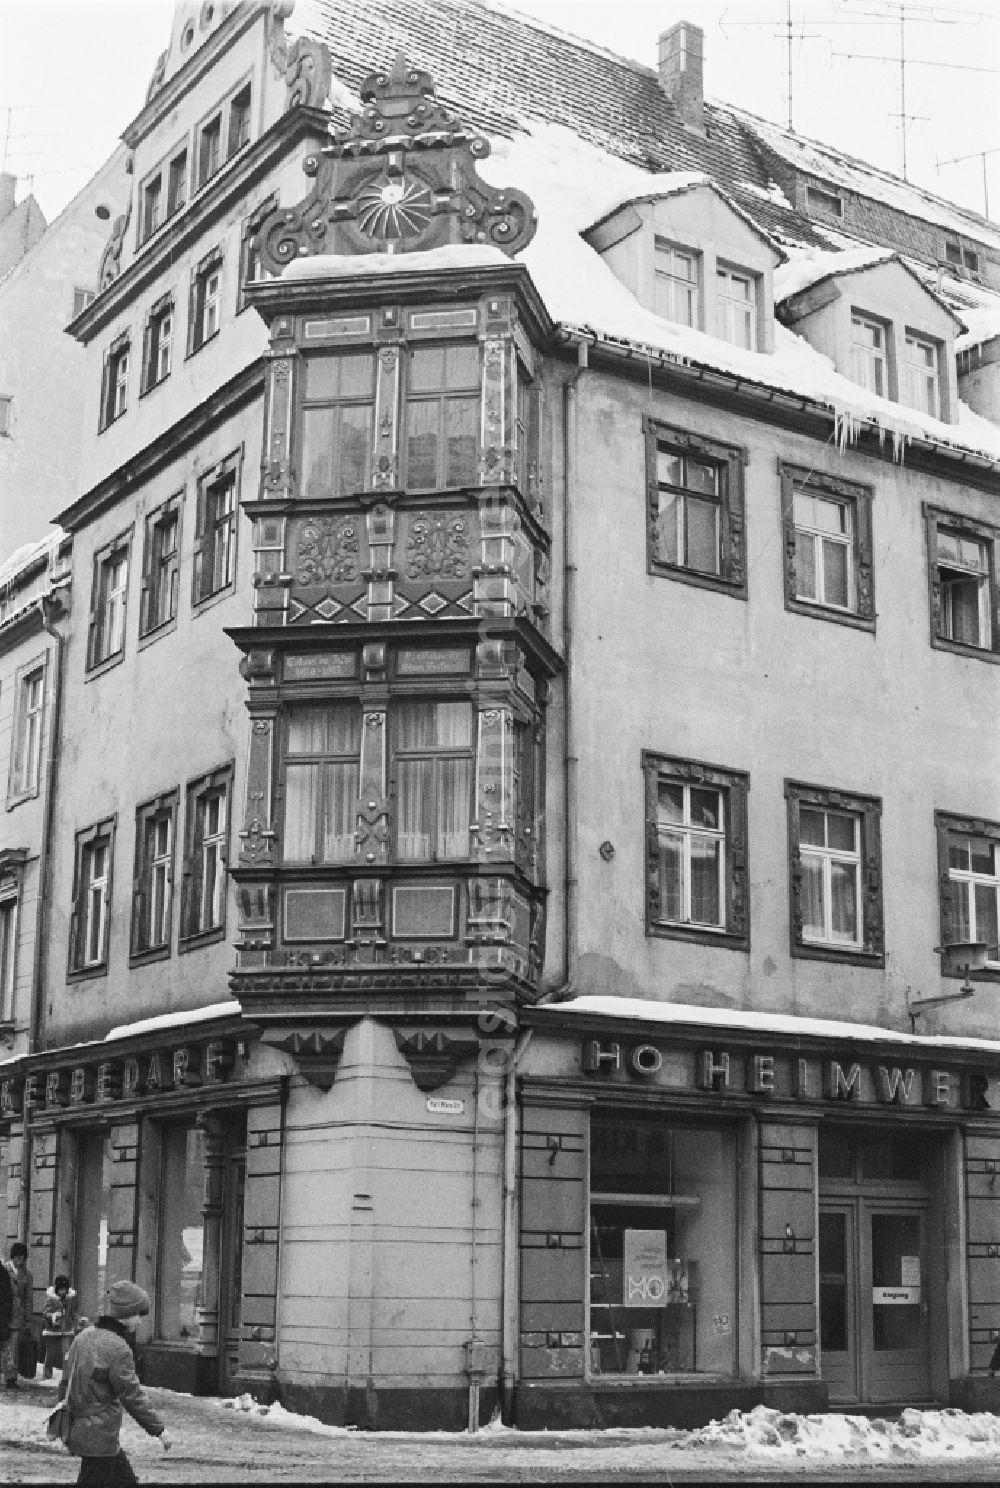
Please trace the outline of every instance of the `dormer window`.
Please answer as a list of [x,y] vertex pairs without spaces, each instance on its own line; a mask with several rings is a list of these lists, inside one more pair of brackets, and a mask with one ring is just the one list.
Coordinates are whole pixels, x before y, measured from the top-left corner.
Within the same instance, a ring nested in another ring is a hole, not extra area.
[[888,371],[885,328],[880,323],[857,314],[852,314],[851,369],[852,379],[866,389],[880,397],[888,397]]
[[673,322],[692,327],[697,326],[698,258],[694,253],[673,247],[657,237],[655,247],[654,292],[654,307],[655,313]]
[[935,418],[940,417],[940,402],[938,376],[938,348],[936,343],[908,332],[905,337],[905,354],[903,384],[901,401]]
[[757,350],[756,325],[757,314],[756,303],[756,286],[754,277],[746,272],[719,266],[717,270],[717,333],[723,340],[747,350]]

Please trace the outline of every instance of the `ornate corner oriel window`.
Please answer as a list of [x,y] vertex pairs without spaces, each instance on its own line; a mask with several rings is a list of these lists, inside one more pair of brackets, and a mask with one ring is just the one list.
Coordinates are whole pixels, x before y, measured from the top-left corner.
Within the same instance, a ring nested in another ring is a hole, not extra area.
[[791,937],[791,952],[794,957],[842,961],[861,965],[884,966],[881,847],[881,801],[877,798],[786,780],[785,791],[788,807]]
[[931,644],[936,648],[995,660],[1000,653],[1000,590],[998,586],[998,549],[1000,529],[960,513],[925,507],[929,564],[929,589],[931,624]]
[[872,488],[779,461],[784,541],[784,572],[785,608],[791,611],[875,632],[876,624],[873,572]]
[[647,555],[649,572],[746,598],[744,450],[646,417],[644,421],[647,486]]
[[646,864],[646,935],[663,936],[750,949],[747,801],[750,779],[746,773],[703,763],[645,752],[642,759],[645,780]]
[[[938,811],[934,815],[937,838],[940,895],[941,945],[947,945],[959,941],[980,941],[986,944],[986,967],[977,972],[978,977],[1000,981],[1000,823]],[[943,975],[962,975],[958,969],[953,971],[943,970]]]

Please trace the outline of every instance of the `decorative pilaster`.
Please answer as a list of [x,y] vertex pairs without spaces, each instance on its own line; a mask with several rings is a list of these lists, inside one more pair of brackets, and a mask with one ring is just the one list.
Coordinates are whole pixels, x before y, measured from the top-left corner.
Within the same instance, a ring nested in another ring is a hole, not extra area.
[[476,857],[481,863],[510,859],[513,855],[513,720],[509,708],[492,707],[481,710],[478,715],[478,736],[476,778],[476,819],[470,827]]
[[400,348],[395,344],[384,344],[379,348],[377,362],[373,463],[370,483],[371,489],[379,492],[399,487],[398,436],[396,412],[399,404]]
[[368,583],[367,618],[370,623],[393,619],[396,568],[393,560],[395,525],[395,514],[392,508],[383,502],[378,502],[366,516],[369,550],[369,567],[365,575]]
[[219,1305],[222,1259],[224,1195],[226,1146],[224,1122],[217,1116],[203,1111],[196,1118],[196,1124],[204,1131],[204,1184],[202,1208],[204,1232],[202,1283],[202,1305],[198,1308],[199,1342],[205,1353],[216,1354],[219,1347]]
[[[294,384],[295,352],[290,348],[270,352],[267,364],[267,379],[265,433],[262,461],[261,499],[294,499],[296,494],[291,466],[291,439]],[[275,329],[275,334],[280,332],[280,324]]]
[[272,823],[272,786],[275,713],[253,716],[250,727],[250,745],[248,761],[244,825],[240,835],[240,862],[244,865],[256,867],[270,867],[275,863],[276,835]]
[[274,1371],[277,1366],[276,1335],[276,1301],[278,1277],[278,1242],[280,1230],[281,1189],[282,1113],[280,1102],[251,1106],[247,1114],[247,1131],[244,1218],[241,1326],[239,1357],[241,1369]]
[[376,708],[364,711],[361,750],[361,790],[357,813],[356,844],[357,853],[366,864],[385,863],[388,858],[389,828],[389,804],[386,786],[387,747],[386,742],[386,715],[383,709]]

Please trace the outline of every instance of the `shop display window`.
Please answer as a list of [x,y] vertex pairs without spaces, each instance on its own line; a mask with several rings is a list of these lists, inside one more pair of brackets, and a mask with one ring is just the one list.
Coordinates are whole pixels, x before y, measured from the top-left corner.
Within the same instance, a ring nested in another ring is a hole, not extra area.
[[736,1367],[737,1196],[735,1131],[727,1127],[677,1124],[663,1117],[594,1111],[591,1122],[590,1159],[590,1375],[644,1376],[733,1375]]
[[111,1176],[111,1155],[110,1138],[105,1132],[84,1132],[77,1137],[76,1248],[74,1278],[79,1299],[78,1312],[94,1320],[104,1311],[107,1280],[108,1228]]
[[205,1165],[204,1160],[204,1130],[194,1125],[171,1125],[164,1128],[162,1137],[156,1320],[158,1337],[164,1340],[182,1342],[199,1337],[199,1311],[203,1303],[203,1260]]

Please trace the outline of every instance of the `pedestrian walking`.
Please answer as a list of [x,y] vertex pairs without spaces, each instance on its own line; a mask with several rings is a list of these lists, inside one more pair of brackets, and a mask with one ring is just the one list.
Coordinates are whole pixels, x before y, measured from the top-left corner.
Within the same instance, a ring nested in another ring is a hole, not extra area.
[[129,1460],[119,1443],[124,1408],[149,1435],[158,1436],[165,1451],[172,1445],[163,1422],[136,1376],[132,1345],[139,1318],[149,1313],[149,1297],[140,1287],[128,1281],[118,1281],[108,1288],[106,1309],[95,1324],[78,1333],[67,1353],[59,1394],[65,1399],[72,1419],[67,1449],[83,1459],[76,1483],[108,1488],[139,1483]]
[[72,1288],[69,1277],[64,1274],[57,1274],[47,1291],[43,1311],[42,1337],[44,1346],[43,1377],[47,1379],[52,1378],[54,1368],[62,1369],[66,1339],[76,1333],[77,1292]]
[[[11,1282],[13,1300],[9,1339],[3,1348],[3,1373],[7,1388],[16,1388],[18,1383],[19,1363],[27,1363],[26,1359],[18,1360],[22,1343],[30,1341],[33,1298],[33,1277],[27,1266],[28,1247],[22,1242],[15,1242],[11,1248],[7,1269]],[[34,1357],[32,1352],[32,1368],[24,1371],[34,1377]]]

